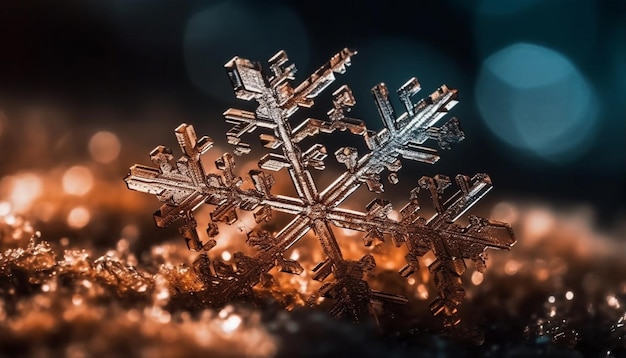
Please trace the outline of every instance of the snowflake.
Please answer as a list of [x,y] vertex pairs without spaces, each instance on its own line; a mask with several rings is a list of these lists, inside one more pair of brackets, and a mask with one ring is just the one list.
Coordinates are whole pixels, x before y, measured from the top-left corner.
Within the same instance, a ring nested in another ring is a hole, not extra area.
[[[387,170],[389,183],[397,184],[401,158],[429,163],[439,160],[438,151],[421,145],[429,140],[435,140],[443,150],[464,138],[457,119],[452,118],[440,127],[434,127],[457,103],[457,91],[444,85],[429,96],[415,103],[412,98],[420,89],[420,83],[413,77],[397,91],[406,112],[398,116],[391,105],[385,83],[371,89],[385,128],[377,132],[368,130],[363,121],[345,116],[355,103],[352,92],[345,84],[333,93],[333,105],[326,120],[308,118],[292,128],[289,120],[299,109],[313,107],[315,98],[335,80],[335,74],[344,73],[356,51],[344,49],[295,88],[292,84],[296,70],[282,50],[269,60],[269,71],[264,72],[259,63],[236,57],[225,65],[236,96],[245,101],[255,100],[258,105],[255,112],[230,108],[224,114],[227,122],[235,125],[227,133],[228,142],[235,146],[234,155],[249,154],[251,147],[241,137],[260,128],[270,133],[260,134],[261,143],[270,151],[259,160],[260,170],[251,170],[248,174],[255,188],[241,188],[244,180],[235,174],[233,154],[225,153],[215,162],[222,175],[204,172],[201,156],[213,146],[213,140],[205,136],[198,140],[192,125],[182,124],[174,131],[184,155],[174,162],[172,151],[162,146],[155,148],[150,155],[157,168],[134,165],[125,180],[130,189],[156,195],[163,204],[154,216],[159,228],[181,222],[180,231],[191,250],[206,252],[215,246],[219,223],[234,224],[238,218],[238,210],[252,211],[259,227],[271,220],[273,211],[294,215],[291,221],[275,234],[259,229],[247,233],[247,244],[256,249],[255,256],[234,253],[235,267],[202,254],[197,264],[206,286],[206,302],[218,306],[251,293],[253,287],[268,280],[268,271],[277,266],[282,272],[298,275],[305,271],[299,262],[282,256],[312,229],[319,242],[326,258],[313,268],[312,279],[324,282],[315,296],[333,299],[330,311],[333,315],[358,320],[373,311],[373,305],[407,302],[405,297],[372,290],[364,278],[376,265],[373,256],[369,254],[357,261],[345,259],[332,227],[361,231],[366,247],[389,236],[397,247],[407,245],[406,266],[399,271],[401,276],[408,277],[419,269],[419,258],[432,251],[436,259],[428,266],[439,294],[430,307],[435,315],[443,314],[445,326],[454,326],[459,322],[457,308],[465,296],[460,276],[466,269],[465,258],[474,261],[479,272],[486,270],[484,251],[489,248],[508,250],[515,242],[510,225],[474,216],[469,217],[470,224],[464,227],[453,223],[493,187],[487,174],[477,174],[472,177],[459,175],[455,178],[460,190],[444,201],[442,193],[452,182],[447,176],[421,177],[409,196],[409,202],[399,210],[399,219],[390,218],[392,207],[388,201],[377,198],[368,204],[365,211],[348,210],[339,206],[364,183],[371,192],[382,193],[381,173]],[[346,168],[345,172],[323,190],[318,189],[309,169],[325,170],[326,147],[318,143],[303,151],[299,145],[305,138],[335,131],[347,131],[364,137],[369,152],[360,156],[355,147],[342,147],[333,154]],[[266,171],[287,169],[298,197],[273,194],[271,190],[276,179]],[[209,241],[203,242],[198,234],[194,212],[203,204],[214,205],[207,231]],[[420,216],[418,198],[420,190],[428,191],[437,213],[428,220]]]

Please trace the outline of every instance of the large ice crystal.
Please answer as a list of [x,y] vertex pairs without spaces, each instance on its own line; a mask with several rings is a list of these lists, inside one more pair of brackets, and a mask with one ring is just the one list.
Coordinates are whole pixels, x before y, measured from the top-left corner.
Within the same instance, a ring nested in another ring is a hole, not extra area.
[[[205,173],[201,155],[212,147],[214,141],[206,136],[198,139],[192,125],[182,124],[174,131],[183,154],[176,162],[170,149],[158,145],[150,154],[155,167],[134,165],[125,180],[130,189],[153,194],[164,203],[154,216],[158,226],[163,227],[176,223],[191,250],[206,252],[215,246],[219,223],[234,224],[238,219],[238,210],[252,211],[259,228],[249,232],[247,244],[256,249],[255,256],[234,253],[234,266],[210,258],[204,253],[196,263],[204,281],[203,301],[216,306],[252,294],[252,287],[268,280],[268,271],[275,267],[284,272],[300,275],[304,270],[300,263],[283,255],[312,229],[326,257],[313,268],[312,279],[324,282],[309,303],[314,305],[317,297],[333,299],[330,311],[333,315],[358,320],[373,311],[373,305],[407,302],[404,297],[372,290],[364,278],[377,266],[372,255],[366,255],[359,260],[345,260],[333,227],[361,231],[366,247],[389,236],[397,247],[406,246],[406,265],[399,273],[406,278],[419,269],[420,257],[432,251],[436,259],[428,267],[438,291],[438,296],[431,305],[432,313],[444,315],[444,325],[453,326],[459,322],[457,308],[465,297],[461,276],[466,269],[465,259],[474,261],[479,272],[486,270],[484,251],[489,248],[507,250],[516,242],[509,225],[470,215],[468,227],[453,223],[493,188],[487,174],[456,175],[458,191],[444,200],[443,192],[452,183],[448,176],[421,177],[409,195],[409,202],[399,210],[400,218],[391,218],[391,202],[378,198],[372,200],[363,211],[348,210],[339,206],[364,183],[371,192],[382,194],[381,173],[386,170],[388,182],[394,184],[399,181],[400,158],[434,164],[439,158],[437,150],[422,145],[432,139],[444,150],[465,137],[454,117],[439,127],[434,127],[457,103],[457,91],[444,85],[427,97],[415,103],[412,98],[420,89],[420,83],[413,77],[397,91],[405,111],[398,116],[390,101],[387,87],[382,83],[371,89],[385,128],[377,132],[368,130],[363,121],[345,116],[356,101],[350,89],[344,85],[333,93],[333,106],[325,120],[309,118],[292,127],[290,119],[299,109],[312,107],[317,96],[334,82],[336,74],[344,73],[356,51],[344,49],[300,84],[294,87],[295,65],[289,65],[286,53],[282,50],[269,60],[269,69],[265,72],[259,63],[235,56],[225,66],[238,99],[257,102],[256,112],[230,108],[224,114],[227,122],[234,125],[227,135],[228,142],[235,146],[234,155],[248,154],[252,148],[243,140],[246,134],[263,129],[260,139],[269,152],[259,160],[259,169],[249,171],[248,176],[254,185],[251,190],[241,186],[245,181],[234,172],[234,156],[228,153],[222,155],[215,163],[221,174]],[[327,151],[324,145],[316,144],[304,149],[299,146],[305,138],[335,131],[347,131],[364,137],[369,152],[361,155],[352,147],[342,147],[333,154],[347,169],[323,190],[317,187],[309,169],[324,170]],[[271,193],[275,178],[268,172],[286,169],[298,196],[292,197]],[[215,205],[207,232],[209,239],[202,242],[193,213],[203,204]],[[293,215],[291,221],[275,234],[262,230],[262,223],[270,221],[275,211]],[[431,196],[436,214],[429,219],[419,216],[418,192],[424,190]]]

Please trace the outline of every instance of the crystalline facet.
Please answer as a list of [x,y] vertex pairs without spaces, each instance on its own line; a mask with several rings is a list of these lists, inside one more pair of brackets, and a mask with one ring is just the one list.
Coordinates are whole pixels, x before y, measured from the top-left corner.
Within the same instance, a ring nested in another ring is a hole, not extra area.
[[[159,146],[150,155],[157,168],[134,165],[125,180],[129,188],[155,195],[165,204],[154,214],[157,225],[163,227],[177,222],[191,250],[201,251],[203,281],[209,284],[204,293],[209,304],[219,305],[252,293],[252,287],[267,280],[269,270],[276,267],[283,272],[299,275],[305,270],[299,263],[282,255],[312,229],[323,250],[326,259],[313,268],[312,279],[324,282],[315,296],[336,300],[329,310],[332,314],[357,320],[373,311],[370,307],[384,302],[405,303],[404,297],[371,290],[364,277],[376,267],[373,255],[365,255],[358,261],[345,259],[332,226],[362,232],[365,246],[389,236],[396,246],[407,245],[406,264],[399,272],[405,278],[420,268],[420,257],[431,251],[437,259],[428,266],[439,294],[431,306],[432,313],[445,315],[445,325],[456,325],[459,321],[457,310],[465,295],[461,281],[466,259],[473,260],[481,273],[486,268],[483,253],[488,248],[507,250],[516,242],[508,224],[470,216],[470,225],[463,227],[454,223],[491,189],[491,179],[485,174],[455,177],[460,190],[444,200],[443,193],[452,183],[448,176],[422,177],[410,194],[410,200],[400,211],[399,220],[389,218],[392,207],[388,200],[374,199],[362,212],[344,209],[339,206],[364,183],[371,192],[382,193],[384,188],[379,175],[387,169],[390,184],[398,183],[402,159],[434,163],[440,158],[437,150],[422,145],[429,140],[435,140],[443,150],[464,138],[457,119],[453,118],[439,128],[435,126],[457,102],[457,91],[444,85],[426,98],[414,103],[412,98],[420,89],[420,83],[413,77],[397,91],[406,112],[398,114],[391,104],[387,87],[382,83],[371,89],[385,128],[377,132],[368,130],[363,121],[345,115],[356,102],[352,93],[345,84],[333,93],[333,106],[327,113],[327,120],[307,118],[292,129],[289,119],[301,108],[313,107],[316,97],[334,81],[337,73],[344,73],[356,52],[345,48],[298,86],[292,86],[296,68],[288,64],[287,54],[282,50],[271,59],[268,74],[264,73],[259,63],[236,57],[225,65],[237,98],[258,103],[255,112],[229,108],[223,115],[233,127],[227,134],[227,141],[235,146],[234,153],[240,155],[250,153],[250,144],[243,142],[244,135],[262,129],[269,132],[260,134],[261,144],[270,150],[259,162],[260,170],[251,170],[248,174],[254,189],[242,189],[243,179],[234,173],[234,157],[227,153],[215,162],[222,175],[204,172],[201,157],[214,143],[208,136],[198,140],[192,126],[183,123],[175,131],[183,156],[174,163],[170,149]],[[259,229],[248,233],[247,244],[258,251],[253,257],[237,251],[233,256],[235,266],[208,258],[206,252],[215,246],[215,240],[203,243],[197,233],[194,211],[204,203],[215,205],[207,232],[210,238],[218,234],[216,222],[235,223],[240,210],[253,211],[256,223],[271,221],[273,210],[293,215],[292,220],[275,234]],[[343,147],[334,152],[335,159],[346,166],[346,171],[324,189],[318,189],[309,169],[323,170],[328,152],[322,144],[300,149],[303,139],[336,130],[345,131],[364,137],[369,152],[361,156],[354,147]],[[272,194],[273,176],[262,170],[287,171],[298,195],[294,197]],[[422,189],[430,195],[437,213],[428,220],[419,216],[418,194]]]

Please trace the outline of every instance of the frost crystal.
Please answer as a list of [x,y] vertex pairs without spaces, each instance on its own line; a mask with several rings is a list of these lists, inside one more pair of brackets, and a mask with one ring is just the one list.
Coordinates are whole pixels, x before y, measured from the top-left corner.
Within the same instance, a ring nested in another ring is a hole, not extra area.
[[[439,127],[434,127],[457,102],[457,91],[444,85],[429,96],[415,103],[412,98],[420,89],[420,83],[413,77],[397,91],[405,112],[398,116],[390,102],[387,87],[382,83],[371,89],[385,128],[378,132],[368,130],[363,121],[345,116],[356,102],[350,89],[344,85],[333,93],[333,108],[329,111],[327,120],[308,118],[292,128],[289,120],[299,109],[313,107],[315,98],[335,80],[335,73],[343,74],[356,52],[345,48],[298,86],[292,86],[296,66],[288,64],[287,54],[282,50],[269,60],[269,71],[264,72],[259,63],[236,57],[225,65],[237,98],[248,101],[255,100],[258,104],[255,112],[230,108],[224,114],[227,122],[234,125],[226,136],[236,155],[248,154],[252,148],[241,137],[260,128],[270,133],[259,134],[262,144],[271,151],[259,160],[260,170],[252,170],[248,173],[254,189],[242,189],[243,179],[234,173],[234,157],[226,152],[215,162],[222,175],[204,172],[201,156],[214,145],[210,137],[198,139],[191,125],[182,124],[174,131],[184,155],[174,162],[171,150],[162,146],[155,148],[150,155],[157,168],[134,165],[125,180],[130,189],[153,194],[164,203],[154,216],[159,227],[181,222],[180,230],[191,250],[206,252],[215,246],[219,222],[230,224],[236,223],[238,210],[252,211],[258,225],[271,220],[273,211],[291,214],[294,218],[275,235],[259,229],[248,233],[247,244],[257,249],[255,256],[247,256],[240,252],[234,254],[235,267],[202,255],[197,264],[206,287],[204,301],[218,306],[237,298],[251,294],[252,287],[269,279],[268,271],[277,266],[282,271],[298,275],[305,269],[296,261],[282,255],[312,229],[325,254],[325,259],[313,268],[313,279],[324,282],[309,303],[316,304],[316,296],[334,299],[330,312],[334,315],[357,320],[373,311],[372,305],[407,302],[404,297],[372,290],[364,278],[376,265],[372,255],[366,255],[357,261],[344,259],[332,226],[363,232],[365,246],[389,236],[397,247],[407,245],[406,266],[399,271],[406,278],[419,269],[419,258],[431,250],[436,258],[428,267],[438,291],[438,296],[430,306],[435,315],[444,315],[444,325],[453,326],[459,322],[457,308],[464,298],[461,276],[466,269],[465,258],[474,261],[479,272],[486,269],[484,251],[488,248],[507,250],[516,242],[509,225],[473,216],[469,217],[470,224],[464,227],[453,223],[492,188],[488,174],[477,174],[472,177],[458,175],[455,180],[460,189],[445,201],[442,194],[452,181],[446,176],[421,177],[410,194],[409,201],[400,211],[400,219],[390,219],[391,203],[382,199],[374,199],[361,211],[348,210],[339,206],[364,183],[371,192],[382,193],[381,173],[387,169],[389,183],[397,184],[401,158],[431,163],[440,159],[437,150],[421,145],[429,140],[435,140],[444,150],[465,137],[455,117]],[[342,147],[334,153],[337,161],[345,165],[346,171],[327,187],[319,190],[309,169],[324,170],[327,150],[318,143],[303,151],[299,145],[304,138],[336,130],[346,131],[363,136],[370,152],[360,156],[354,147]],[[270,192],[275,178],[267,172],[287,169],[298,197],[278,195]],[[215,205],[207,231],[209,240],[203,243],[198,234],[194,211],[203,204]],[[418,192],[428,191],[437,213],[428,220],[419,215]]]

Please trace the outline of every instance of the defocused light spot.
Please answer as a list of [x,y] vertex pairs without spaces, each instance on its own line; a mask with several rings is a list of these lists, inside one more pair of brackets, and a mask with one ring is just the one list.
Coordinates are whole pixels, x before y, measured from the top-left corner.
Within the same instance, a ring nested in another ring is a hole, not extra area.
[[13,215],[7,215],[4,219],[4,221],[7,225],[12,226],[16,224],[16,217]]
[[297,14],[286,7],[273,4],[259,4],[239,2],[220,2],[194,14],[187,23],[184,38],[184,55],[188,76],[193,84],[215,98],[231,101],[235,98],[223,65],[235,55],[265,64],[268,59],[281,49],[286,51],[290,59],[302,73],[301,79],[308,77],[309,45],[306,30]]
[[170,295],[169,290],[165,287],[161,287],[157,292],[156,296],[155,296],[157,301],[165,301],[169,299]]
[[128,224],[123,227],[121,234],[122,237],[131,241],[135,240],[139,237],[140,231],[138,226],[133,224]]
[[72,209],[69,213],[67,217],[67,222],[69,226],[73,228],[78,229],[82,228],[88,224],[90,220],[90,214],[88,210],[84,207],[80,206]]
[[551,303],[555,303],[556,300],[554,296],[549,296],[548,298],[548,302]]
[[618,300],[615,295],[609,295],[606,297],[607,303],[608,305],[614,308],[618,309],[620,308],[620,304]]
[[504,269],[505,273],[505,274],[510,275],[508,276],[514,275],[518,272],[522,264],[515,260],[510,260],[505,263]]
[[109,163],[115,160],[119,156],[121,149],[121,144],[119,139],[114,133],[106,131],[100,131],[93,135],[90,140],[88,145],[91,156],[95,161],[102,163]]
[[125,252],[129,249],[130,245],[127,239],[119,239],[116,245],[116,250],[119,252]]
[[138,322],[141,317],[141,316],[140,312],[136,309],[129,309],[126,316],[130,322]]
[[83,297],[81,295],[77,294],[76,294],[72,296],[72,301],[73,305],[78,306],[82,304],[83,302]]
[[225,307],[218,312],[218,317],[222,319],[224,319],[229,316],[229,314],[233,312],[233,307],[229,305]]
[[93,177],[91,171],[87,168],[83,166],[73,166],[67,170],[64,174],[62,178],[62,183],[63,189],[67,194],[74,195],[82,196],[90,191],[93,185]]
[[420,299],[424,300],[428,299],[429,295],[427,287],[423,284],[419,284],[417,287],[417,295]]
[[472,273],[471,280],[472,284],[476,285],[480,285],[483,281],[484,277],[482,273],[477,271],[475,271]]
[[548,270],[544,268],[543,268],[536,270],[535,275],[535,276],[538,281],[545,281],[549,278],[550,274]]
[[565,295],[565,298],[568,300],[572,300],[574,297],[574,293],[571,291],[567,291]]
[[523,230],[525,238],[528,241],[537,240],[535,239],[541,238],[548,234],[553,227],[555,222],[553,215],[548,211],[544,209],[533,209],[525,216],[523,224]]
[[34,174],[27,173],[5,177],[0,184],[0,188],[5,194],[13,212],[19,214],[24,213],[30,209],[33,203],[41,194],[43,190],[43,183],[41,178]]
[[492,210],[490,217],[494,220],[506,222],[512,225],[517,221],[518,217],[518,210],[513,204],[506,202],[501,202],[494,206]]
[[295,261],[299,259],[300,258],[300,254],[298,250],[296,249],[295,248],[290,256],[290,259]]
[[0,203],[0,216],[4,216],[8,215],[11,211],[11,205],[9,202],[3,201],[1,202]]
[[226,318],[222,324],[222,330],[226,333],[231,333],[235,331],[240,325],[242,321],[241,317],[235,314],[231,314],[228,318]]
[[569,60],[553,50],[532,44],[519,43],[505,48],[492,55],[484,61],[476,86],[476,98],[479,109],[485,122],[492,132],[509,144],[517,148],[557,162],[567,162],[581,155],[590,144],[595,125],[597,108],[592,90],[585,79]]
[[231,253],[228,251],[223,251],[221,255],[222,259],[225,261],[229,261],[232,257]]
[[171,319],[171,314],[167,311],[163,310],[162,309],[157,317],[157,318],[160,323],[165,324],[169,323]]

